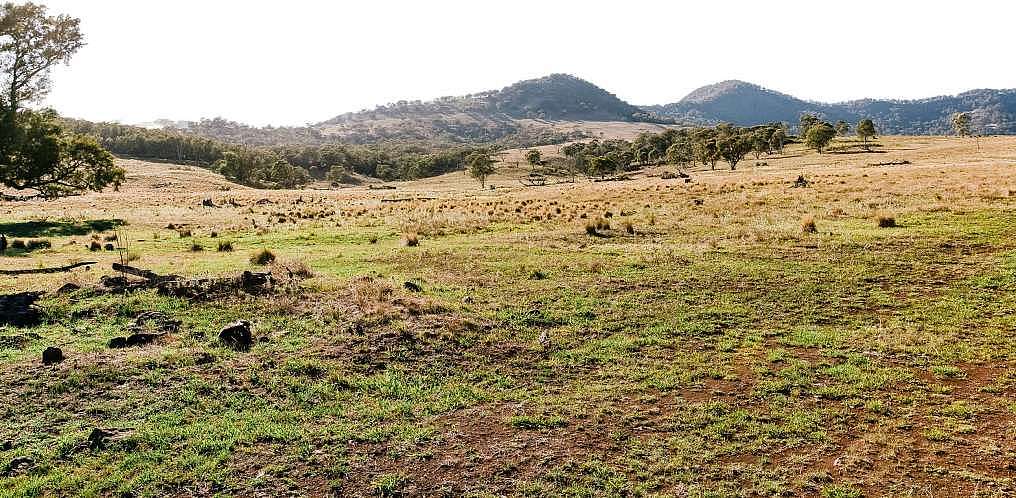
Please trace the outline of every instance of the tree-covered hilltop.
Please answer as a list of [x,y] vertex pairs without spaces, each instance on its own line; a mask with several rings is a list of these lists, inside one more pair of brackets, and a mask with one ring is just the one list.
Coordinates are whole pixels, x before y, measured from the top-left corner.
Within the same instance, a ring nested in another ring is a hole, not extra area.
[[726,81],[697,89],[678,102],[660,106],[648,106],[649,110],[685,123],[708,124],[727,122],[743,125],[776,122],[796,123],[802,114],[814,114],[830,121],[856,122],[869,117],[884,134],[938,135],[951,133],[951,116],[957,112],[970,112],[973,126],[977,134],[1016,134],[1016,90],[973,90],[953,96],[943,96],[914,100],[887,100],[865,99],[833,104],[808,101],[741,81]]
[[457,97],[442,97],[432,101],[402,101],[359,112],[343,114],[314,126],[324,134],[353,143],[368,143],[384,140],[434,140],[452,143],[474,143],[516,139],[517,143],[553,142],[544,138],[528,136],[533,132],[519,125],[519,120],[526,119],[580,121],[669,122],[624,101],[614,95],[582,79],[567,74],[554,74],[545,77],[522,81],[501,89]]

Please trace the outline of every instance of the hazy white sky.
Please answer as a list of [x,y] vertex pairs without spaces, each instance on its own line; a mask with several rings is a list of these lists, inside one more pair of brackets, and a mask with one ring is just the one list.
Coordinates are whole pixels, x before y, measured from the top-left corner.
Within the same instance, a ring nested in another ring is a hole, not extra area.
[[496,1],[156,0],[36,0],[49,6],[51,13],[68,13],[81,18],[88,45],[53,75],[54,88],[47,103],[66,116],[133,123],[161,118],[188,119],[220,116],[253,124],[298,125],[389,102],[473,93],[556,72],[567,72],[588,80],[637,105],[675,102],[699,86],[727,79],[742,79],[810,100],[837,101],[867,97],[925,97],[977,88],[1016,88],[1016,69],[1011,54],[1016,6],[1007,1],[736,1]]

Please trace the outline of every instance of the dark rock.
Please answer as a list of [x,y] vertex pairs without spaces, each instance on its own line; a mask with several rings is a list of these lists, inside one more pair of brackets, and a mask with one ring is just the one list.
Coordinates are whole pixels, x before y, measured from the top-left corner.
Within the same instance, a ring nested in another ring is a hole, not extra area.
[[14,458],[8,465],[7,465],[3,474],[6,477],[16,476],[29,470],[35,466],[35,462],[32,458],[24,456]]
[[124,337],[115,337],[108,342],[108,347],[112,349],[120,349],[128,347],[144,346],[153,342],[164,334],[148,333],[134,333]]
[[51,346],[45,349],[42,355],[42,361],[44,365],[49,365],[59,363],[64,360],[64,356],[61,349],[56,347]]
[[123,440],[131,432],[128,430],[105,428],[94,428],[89,435],[87,441],[89,450],[100,450],[105,449],[110,442]]
[[41,296],[42,292],[24,292],[14,294],[0,295],[0,325],[10,325],[16,327],[30,327],[36,325],[41,321],[42,313],[34,304]]
[[240,320],[224,327],[219,334],[220,341],[235,350],[245,350],[249,349],[252,343],[251,324],[248,320]]
[[81,289],[81,286],[71,282],[68,282],[61,286],[56,292],[58,294],[64,294],[73,292]]
[[405,283],[404,281],[404,288],[410,291],[411,292],[422,292],[423,290],[421,286],[420,285],[410,281],[406,281]]

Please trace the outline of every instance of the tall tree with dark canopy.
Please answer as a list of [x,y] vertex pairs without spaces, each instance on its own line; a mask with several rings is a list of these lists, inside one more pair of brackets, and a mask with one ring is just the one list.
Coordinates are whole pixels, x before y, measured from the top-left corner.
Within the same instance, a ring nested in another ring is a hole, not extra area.
[[867,140],[877,135],[875,126],[871,119],[862,119],[858,124],[856,130],[857,134],[863,141],[865,150],[871,150]]
[[18,190],[34,190],[38,196],[49,198],[76,194],[89,190],[101,190],[109,185],[118,186],[125,176],[123,170],[116,166],[112,156],[93,139],[64,132],[52,111],[34,111],[23,106],[28,103],[38,102],[50,89],[49,71],[58,64],[65,63],[84,43],[79,27],[79,20],[65,15],[47,16],[46,7],[32,3],[16,4],[7,2],[0,9],[0,139],[0,185]]
[[810,126],[806,134],[805,139],[806,145],[820,153],[826,148],[836,135],[836,130],[830,123],[824,122],[820,122]]

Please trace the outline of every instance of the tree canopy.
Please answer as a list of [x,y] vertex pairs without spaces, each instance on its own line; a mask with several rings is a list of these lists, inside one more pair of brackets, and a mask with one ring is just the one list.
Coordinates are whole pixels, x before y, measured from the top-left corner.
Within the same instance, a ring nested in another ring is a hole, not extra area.
[[110,185],[118,188],[124,177],[124,171],[115,164],[113,157],[92,138],[65,132],[53,111],[36,111],[25,108],[25,104],[35,102],[44,97],[50,88],[49,71],[56,65],[67,61],[84,44],[78,20],[65,15],[48,16],[44,6],[28,3],[21,4],[5,3],[0,8],[0,72],[3,86],[0,102],[0,185],[18,190],[33,190],[39,197],[50,198],[76,194],[90,190],[98,191]]
[[824,150],[837,134],[834,126],[827,122],[819,122],[810,126],[805,136],[805,142],[807,146],[814,149],[820,153]]

